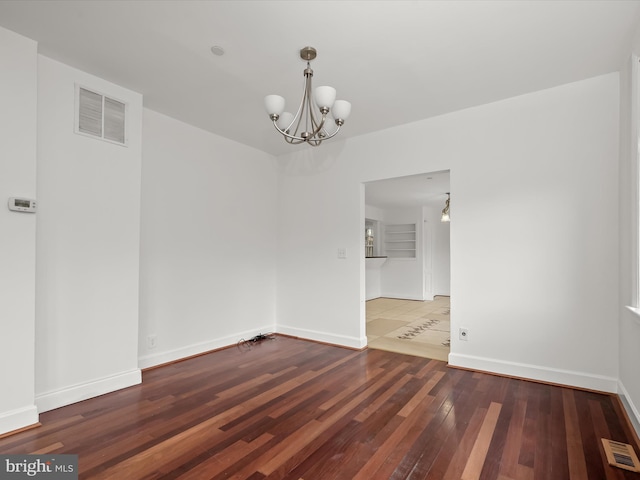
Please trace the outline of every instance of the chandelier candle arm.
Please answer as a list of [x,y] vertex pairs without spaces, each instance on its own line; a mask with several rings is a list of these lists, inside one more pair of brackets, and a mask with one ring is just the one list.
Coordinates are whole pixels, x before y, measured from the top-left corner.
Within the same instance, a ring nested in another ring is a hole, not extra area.
[[[303,73],[304,79],[302,99],[295,115],[284,111],[285,105],[285,99],[278,95],[266,95],[265,100],[265,107],[274,126],[283,136],[286,142],[293,144],[306,142],[313,146],[318,146],[325,140],[331,138],[337,134],[351,112],[351,104],[343,100],[336,100],[336,90],[329,86],[322,86],[312,89],[312,83],[313,71],[310,67],[310,61],[316,57],[316,50],[312,47],[304,47],[300,52],[300,57],[308,63]],[[336,127],[335,131],[327,121],[327,117],[330,112],[333,116]]]

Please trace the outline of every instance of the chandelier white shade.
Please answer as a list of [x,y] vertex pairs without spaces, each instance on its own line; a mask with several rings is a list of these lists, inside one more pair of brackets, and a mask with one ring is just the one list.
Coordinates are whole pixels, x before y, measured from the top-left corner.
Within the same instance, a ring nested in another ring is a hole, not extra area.
[[271,112],[271,115],[280,115],[284,111],[285,105],[285,100],[282,96],[272,94],[265,97],[265,106],[268,112]]
[[285,110],[285,99],[278,95],[266,95],[265,100],[265,107],[275,127],[288,143],[297,144],[305,142],[313,146],[318,146],[323,141],[336,135],[351,112],[351,104],[344,100],[336,100],[336,89],[329,86],[320,86],[313,90],[312,85],[313,71],[310,67],[310,61],[316,57],[317,53],[313,47],[306,47],[300,50],[300,57],[308,62],[304,74],[304,85],[302,99],[295,115]]

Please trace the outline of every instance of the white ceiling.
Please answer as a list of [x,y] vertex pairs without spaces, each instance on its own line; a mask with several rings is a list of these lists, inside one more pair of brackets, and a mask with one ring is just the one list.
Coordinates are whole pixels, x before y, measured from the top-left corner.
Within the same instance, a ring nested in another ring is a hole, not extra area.
[[365,201],[367,205],[383,208],[402,208],[420,206],[432,206],[443,208],[450,188],[449,171],[444,171],[377,181],[365,183]]
[[[337,88],[338,97],[352,101],[352,114],[338,136],[349,138],[445,113],[619,70],[640,16],[640,0],[498,1],[332,1],[328,0],[136,1],[59,1],[1,0],[0,25],[38,41],[38,52],[143,94],[144,106],[211,132],[275,155],[310,146],[289,146],[274,130],[263,107],[263,97],[271,92],[283,95],[291,107],[299,102],[305,65],[297,52],[307,44],[316,48],[319,56],[312,63],[315,85],[328,84]],[[214,56],[209,49],[216,44],[225,48],[224,56]]]

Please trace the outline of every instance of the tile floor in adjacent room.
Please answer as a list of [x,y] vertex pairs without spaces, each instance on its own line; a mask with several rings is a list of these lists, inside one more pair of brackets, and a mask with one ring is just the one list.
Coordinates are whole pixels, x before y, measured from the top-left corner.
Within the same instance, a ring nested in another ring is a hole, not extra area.
[[440,360],[447,361],[449,352],[450,332],[449,312],[450,308],[450,296],[436,296],[433,301],[420,301],[385,298],[377,298],[366,302],[366,330],[369,348],[379,349]]

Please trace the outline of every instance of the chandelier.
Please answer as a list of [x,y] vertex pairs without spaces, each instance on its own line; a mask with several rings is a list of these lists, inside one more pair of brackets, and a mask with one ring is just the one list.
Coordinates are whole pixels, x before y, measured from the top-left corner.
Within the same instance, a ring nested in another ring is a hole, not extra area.
[[[329,86],[319,86],[313,92],[312,87],[313,71],[310,67],[310,61],[316,57],[317,53],[315,48],[307,46],[300,50],[300,57],[308,62],[304,72],[304,88],[301,102],[295,115],[284,111],[285,105],[285,99],[278,95],[266,95],[265,100],[265,106],[276,130],[284,136],[285,141],[291,144],[299,144],[305,142],[313,146],[319,146],[321,142],[336,135],[351,112],[351,104],[343,100],[335,100],[336,90]],[[330,112],[334,121],[329,116]]]

